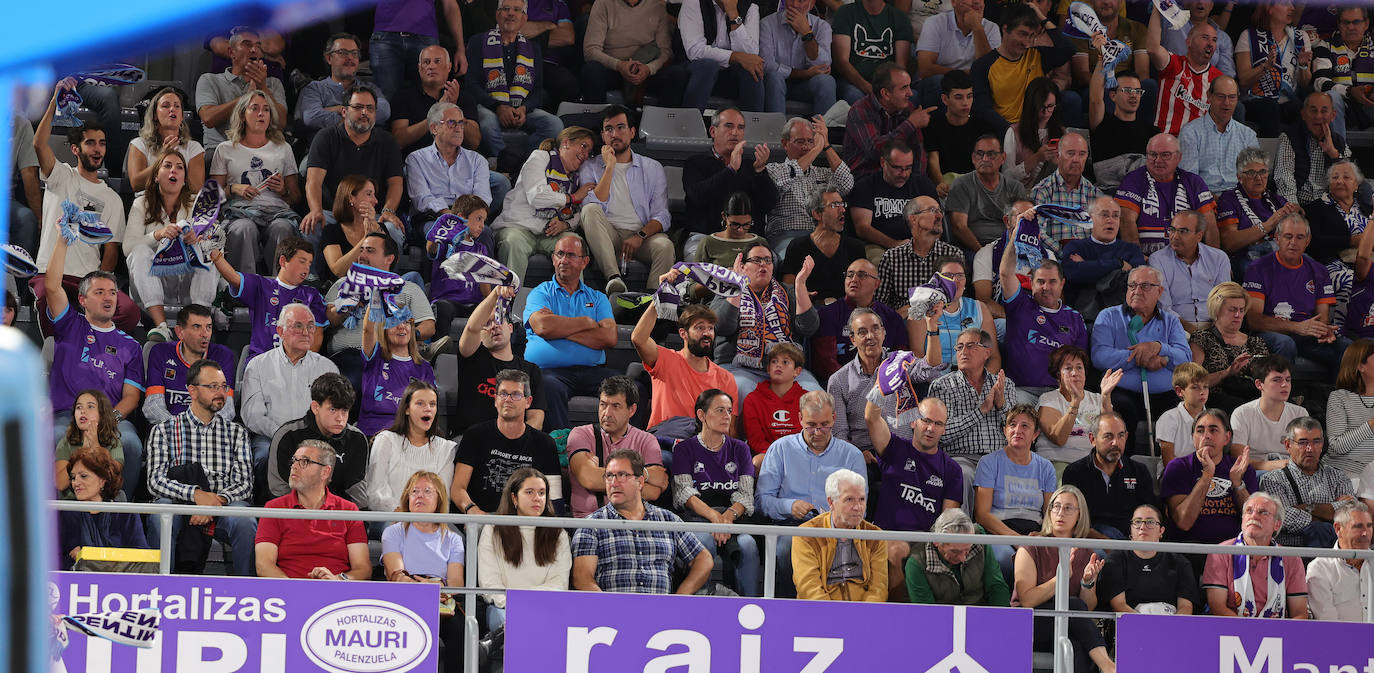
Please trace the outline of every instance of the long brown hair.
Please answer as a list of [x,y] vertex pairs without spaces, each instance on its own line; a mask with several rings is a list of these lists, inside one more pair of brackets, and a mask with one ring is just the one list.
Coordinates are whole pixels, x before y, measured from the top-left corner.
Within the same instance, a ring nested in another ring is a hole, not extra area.
[[[517,469],[507,481],[496,514],[501,515],[516,515],[515,497],[524,481],[532,477],[542,479],[546,489],[546,500],[540,516],[553,517],[551,501],[548,495],[549,483],[547,477],[538,469],[528,466]],[[507,563],[516,566],[520,565],[523,557],[523,540],[519,528],[515,526],[493,526],[493,532],[497,546]],[[555,562],[560,537],[565,534],[563,529],[554,527],[536,527],[534,537],[536,566],[548,566]]]
[[[97,441],[99,445],[107,449],[114,446],[115,442],[119,440],[120,435],[114,415],[113,408],[104,392],[96,389],[89,389],[79,392],[74,401],[73,406],[84,396],[88,395],[95,399],[97,405],[98,419],[96,430]],[[73,417],[68,427],[65,437],[68,444],[74,449],[80,448],[84,442],[84,436],[82,430],[77,426],[74,411]]]
[[[440,402],[437,389],[426,381],[412,379],[404,391],[401,401],[398,406],[396,418],[389,431],[398,435],[403,439],[408,437],[410,421],[407,412],[409,406],[417,392],[427,390],[436,394],[436,402]],[[437,422],[432,422],[426,437],[432,437],[438,434],[438,426]],[[436,421],[438,408],[436,405]]]
[[[167,148],[157,153],[152,163],[153,172],[143,196],[145,223],[171,224],[176,221],[176,211],[189,210],[195,197],[186,178],[189,173],[189,164],[183,154],[175,148]],[[162,163],[169,156],[175,156],[181,160],[183,167],[183,178],[181,182],[181,189],[176,199],[176,207],[172,215],[169,215],[156,179]]]
[[357,212],[349,202],[349,197],[356,195],[368,184],[372,184],[375,192],[377,186],[370,178],[360,175],[348,175],[341,180],[336,188],[332,212],[340,225],[351,224],[357,219]]
[[1341,360],[1336,381],[1336,386],[1350,391],[1360,395],[1370,395],[1373,391],[1364,390],[1363,378],[1358,369],[1374,352],[1374,340],[1364,338],[1354,341],[1345,351]]

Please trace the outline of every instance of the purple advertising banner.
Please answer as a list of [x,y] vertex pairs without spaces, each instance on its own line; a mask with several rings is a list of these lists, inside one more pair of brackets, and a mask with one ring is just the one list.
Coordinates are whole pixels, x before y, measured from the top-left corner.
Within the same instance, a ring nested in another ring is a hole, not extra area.
[[1374,624],[1247,618],[1176,616],[1125,614],[1117,622],[1117,669],[1119,673],[1157,673],[1161,671],[1215,671],[1219,673],[1286,673],[1293,672],[1350,673],[1374,671]]
[[674,671],[750,673],[832,673],[885,670],[921,673],[1024,673],[1031,670],[1032,612],[1019,609],[684,596],[542,591],[510,591],[507,599],[506,670],[524,672],[655,672]]
[[56,572],[51,575],[50,595],[54,614],[80,614],[152,608],[161,611],[159,641],[145,650],[69,631],[70,642],[62,656],[67,672],[80,673],[278,673],[305,671],[336,673],[402,673],[406,671],[435,672],[438,661],[438,587],[432,584],[388,583],[169,575]]

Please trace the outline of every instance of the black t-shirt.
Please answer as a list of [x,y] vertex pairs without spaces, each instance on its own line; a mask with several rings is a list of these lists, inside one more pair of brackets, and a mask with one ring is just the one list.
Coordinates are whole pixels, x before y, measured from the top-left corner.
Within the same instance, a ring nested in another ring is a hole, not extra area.
[[1138,112],[1136,120],[1132,122],[1123,121],[1113,114],[1106,114],[1103,120],[1092,132],[1092,140],[1091,157],[1093,162],[1101,161],[1126,154],[1144,154],[1149,139],[1158,132],[1151,122],[1147,121],[1142,113]]
[[1109,600],[1124,591],[1127,604],[1133,607],[1143,603],[1161,603],[1176,604],[1179,597],[1189,599],[1197,611],[1199,604],[1197,581],[1191,564],[1181,555],[1161,551],[1149,559],[1142,559],[1131,551],[1118,550],[1110,553],[1102,569],[1097,593],[1102,609],[1110,609]]
[[513,369],[522,371],[530,377],[533,398],[532,409],[546,410],[542,384],[542,373],[538,366],[517,356],[511,361],[500,360],[494,357],[484,345],[479,345],[470,358],[460,358],[457,386],[457,417],[453,426],[460,431],[484,422],[495,420],[497,416],[494,402],[496,387],[495,377],[500,370]]
[[910,227],[903,213],[907,201],[923,195],[938,199],[935,187],[923,173],[918,171],[901,187],[893,187],[884,180],[881,173],[872,174],[858,180],[847,199],[849,206],[870,209],[873,213],[872,226],[882,233],[900,242],[910,238]]
[[973,171],[972,153],[977,139],[983,135],[996,132],[985,120],[972,116],[967,123],[957,126],[950,124],[945,114],[940,113],[933,116],[931,122],[923,132],[925,152],[939,152],[940,169],[945,173],[965,174]]
[[335,189],[345,176],[358,175],[367,177],[373,181],[379,203],[385,199],[388,177],[403,177],[403,164],[399,147],[394,137],[389,132],[379,128],[373,128],[368,140],[361,145],[354,145],[341,123],[321,130],[313,139],[309,152],[309,168],[323,168],[326,172],[323,184],[323,208],[332,209]]
[[[514,440],[509,439],[497,429],[497,421],[492,420],[467,428],[456,453],[455,463],[471,466],[473,470],[467,486],[468,495],[483,511],[494,512],[499,504],[506,481],[519,467],[532,466],[547,475],[559,475],[561,470],[555,443],[549,435],[525,425],[524,435]],[[555,494],[550,494],[551,499],[556,499]]]
[[[431,97],[417,84],[407,83],[406,87],[397,93],[396,99],[392,101],[392,109],[391,122],[402,120],[409,124],[413,124],[427,118],[430,108],[440,99]],[[470,93],[469,87],[461,86],[457,104],[466,119],[476,122],[478,114],[476,97]],[[433,144],[434,140],[432,134],[426,129],[425,134],[417,141],[401,150],[405,155]]]
[[815,265],[807,283],[808,290],[818,293],[817,303],[828,298],[840,298],[844,296],[844,273],[850,264],[865,257],[864,245],[860,240],[843,235],[833,257],[825,257],[818,249],[810,236],[793,239],[789,246],[783,262],[777,271],[779,279],[787,275],[794,275],[799,271],[806,256],[812,256]]

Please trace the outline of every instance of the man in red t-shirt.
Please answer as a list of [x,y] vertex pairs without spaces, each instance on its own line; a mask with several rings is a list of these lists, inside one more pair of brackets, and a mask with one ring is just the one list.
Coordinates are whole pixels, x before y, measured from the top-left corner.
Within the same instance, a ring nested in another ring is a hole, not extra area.
[[[368,580],[372,573],[364,525],[356,521],[262,518],[259,524],[255,541],[256,567],[258,576],[344,580]],[[330,492],[327,487],[338,458],[330,444],[317,440],[304,440],[293,454],[288,482],[292,490],[285,495],[268,501],[265,506],[271,508],[358,511],[357,505]]]
[[1147,47],[1153,67],[1158,70],[1159,91],[1154,122],[1161,131],[1177,136],[1183,125],[1207,113],[1208,106],[1206,94],[1211,81],[1224,73],[1210,63],[1217,46],[1217,30],[1210,22],[1194,25],[1188,35],[1186,56],[1171,53],[1161,45],[1161,16],[1156,8],[1152,13],[1147,34]]

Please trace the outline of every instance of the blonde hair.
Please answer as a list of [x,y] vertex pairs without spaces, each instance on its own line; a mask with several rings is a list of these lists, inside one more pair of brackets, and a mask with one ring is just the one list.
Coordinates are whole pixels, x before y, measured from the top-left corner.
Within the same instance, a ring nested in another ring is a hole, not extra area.
[[[385,358],[390,359],[394,354],[387,338],[384,320],[373,323],[378,344],[382,354]],[[417,340],[414,317],[407,320],[411,327],[407,349],[407,354],[413,362],[419,363],[421,360]]]
[[269,113],[269,124],[266,134],[268,142],[285,143],[285,138],[282,131],[282,126],[277,107],[269,94],[259,89],[253,89],[239,97],[232,111],[226,135],[228,142],[235,144],[239,143],[242,139],[246,130],[246,117],[247,109],[253,99],[260,97],[266,102]]
[[1249,296],[1239,283],[1228,281],[1216,285],[1209,293],[1207,299],[1207,307],[1210,318],[1214,321],[1218,320],[1222,305],[1225,301],[1233,299],[1244,299],[1249,306]]
[[[432,484],[436,493],[437,507],[435,514],[447,514],[449,510],[449,498],[447,490],[441,477],[435,473],[421,470],[414,473],[410,476],[399,495],[399,503],[395,511],[402,512],[409,512],[409,492],[420,480],[427,480]],[[447,524],[439,523],[441,538],[450,532]],[[403,531],[407,531],[412,522],[403,522]]]
[[1172,375],[1171,385],[1175,388],[1186,388],[1195,383],[1200,382],[1204,382],[1208,374],[1207,370],[1201,365],[1193,362],[1186,362],[1176,367]]
[[554,150],[560,147],[564,142],[576,142],[584,139],[591,140],[595,145],[596,137],[592,131],[584,127],[576,126],[570,126],[561,131],[556,138],[548,139],[543,140],[537,149],[544,151]]
[[1062,485],[1054,491],[1042,514],[1042,520],[1041,535],[1047,537],[1052,536],[1052,521],[1049,515],[1049,510],[1060,495],[1065,494],[1071,494],[1075,498],[1078,509],[1077,517],[1070,537],[1079,538],[1086,538],[1090,528],[1088,506],[1085,496],[1077,487],[1070,485]]
[[[157,117],[157,109],[161,99],[168,95],[176,96],[181,100],[181,95],[175,88],[165,87],[155,93],[149,100],[149,105],[145,113],[139,135],[146,145],[149,151],[162,146],[162,136],[159,132]],[[182,115],[178,130],[178,146],[185,146],[190,139],[189,128],[186,121],[186,102],[182,98]]]

